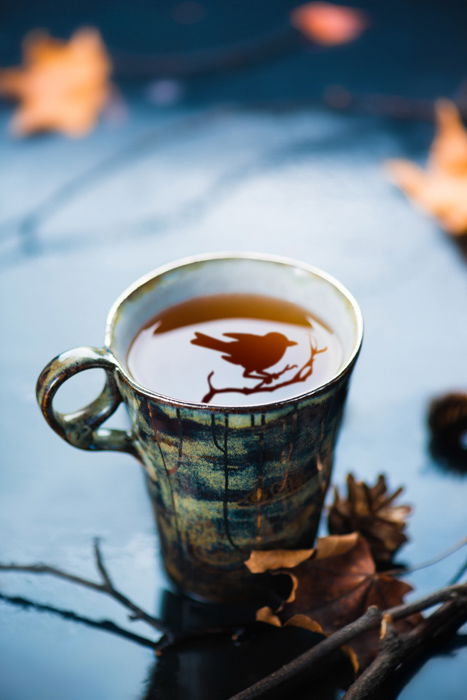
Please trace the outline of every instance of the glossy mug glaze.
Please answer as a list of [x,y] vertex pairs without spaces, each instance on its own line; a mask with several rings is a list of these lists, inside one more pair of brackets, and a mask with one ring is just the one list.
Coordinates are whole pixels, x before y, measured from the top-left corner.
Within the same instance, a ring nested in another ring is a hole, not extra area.
[[[344,287],[326,274],[305,264],[278,257],[255,254],[214,254],[187,259],[162,267],[140,279],[121,295],[108,314],[104,348],[81,347],[61,354],[44,367],[37,384],[37,398],[46,421],[64,439],[76,447],[88,450],[111,450],[127,452],[142,462],[158,527],[166,571],[184,592],[209,600],[223,601],[247,598],[251,577],[243,563],[253,549],[308,548],[313,544],[332,467],[333,455],[351,373],[362,342],[362,318],[357,303]],[[142,325],[158,311],[196,296],[238,292],[272,295],[317,312],[336,332],[344,348],[344,362],[333,379],[312,391],[286,400],[241,407],[188,403],[155,393],[138,384],[127,370],[126,355],[131,340]],[[61,384],[76,373],[98,366],[106,371],[106,385],[98,398],[82,410],[69,414],[58,413],[53,406],[53,397]],[[123,401],[128,411],[131,425],[128,431],[100,427]]]

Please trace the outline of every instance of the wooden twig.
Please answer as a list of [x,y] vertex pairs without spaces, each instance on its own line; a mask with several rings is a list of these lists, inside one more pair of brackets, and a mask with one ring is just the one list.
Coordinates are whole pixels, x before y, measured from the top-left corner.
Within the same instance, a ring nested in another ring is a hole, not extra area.
[[377,700],[382,697],[381,692],[389,680],[394,681],[396,672],[400,673],[411,664],[418,660],[444,637],[457,631],[461,625],[467,621],[467,597],[457,597],[447,602],[415,627],[409,634],[399,634],[391,625],[387,634],[383,640],[380,652],[372,663],[368,667],[355,681],[344,696],[343,700]]
[[159,78],[187,79],[203,75],[236,70],[255,65],[298,50],[303,44],[303,36],[290,25],[286,25],[268,34],[227,46],[216,48],[198,50],[186,53],[148,54],[131,54],[118,51],[112,52],[112,58],[115,74],[117,78],[146,80],[150,79],[155,80]]
[[372,605],[362,616],[305,652],[258,682],[233,696],[230,700],[248,700],[262,697],[283,684],[315,666],[324,658],[344,645],[350,640],[367,630],[378,626],[381,620],[381,611]]
[[104,583],[109,590],[113,590],[113,585],[109,574],[104,563],[100,549],[100,542],[99,538],[94,538],[93,545],[94,554],[96,566],[99,572]]
[[388,627],[384,638],[381,643],[381,648],[380,652],[376,658],[370,665],[357,679],[350,687],[344,696],[344,700],[357,700],[357,698],[365,697],[366,692],[372,692],[372,683],[379,688],[380,686],[379,677],[386,679],[389,673],[393,672],[401,658],[404,652],[404,646],[401,639],[392,625]]
[[[321,98],[311,97],[292,99],[280,99],[244,102],[239,107],[278,113],[314,109],[324,106],[336,111],[400,120],[433,122],[435,118],[435,99],[425,98],[414,98],[402,95],[366,94],[355,94],[345,87],[338,85],[329,85]],[[457,108],[462,118],[467,120],[467,99],[459,94],[450,98]]]
[[111,632],[141,644],[152,647],[159,654],[170,648],[181,646],[203,638],[228,636],[238,637],[255,621],[251,620],[230,625],[196,629],[185,632],[174,633],[165,623],[145,611],[117,589],[114,584],[107,569],[100,547],[99,539],[95,538],[93,544],[95,562],[101,581],[94,581],[75,575],[56,567],[41,563],[27,564],[18,564],[14,563],[4,564],[0,563],[0,572],[19,572],[37,574],[47,574],[105,594],[112,598],[130,611],[129,620],[141,620],[164,634],[156,643],[132,633],[107,620],[98,621],[83,617],[74,612],[35,602],[28,599],[16,596],[9,596],[0,593],[0,600],[26,608],[34,608],[35,610],[51,612],[67,619]]
[[0,571],[9,572],[21,572],[35,574],[46,574],[69,581],[94,590],[102,592],[103,588],[102,584],[75,575],[58,568],[43,563],[27,564],[18,564],[14,563],[4,564],[0,563]]
[[[346,111],[390,118],[429,121],[433,121],[435,116],[435,100],[430,99],[412,98],[400,95],[369,94],[359,95],[354,94],[344,87],[340,86],[331,86],[326,89],[324,96],[324,102],[328,107],[340,111]],[[467,101],[454,98],[453,100],[463,118],[467,118]]]
[[[467,545],[467,537],[466,537],[450,547],[443,552],[420,564],[409,567],[399,567],[392,569],[385,569],[383,574],[388,575],[403,577],[432,566],[443,560],[462,548]],[[449,585],[453,585],[459,581],[462,575],[462,573],[458,578],[449,582]]]
[[94,581],[75,575],[56,567],[41,563],[31,564],[15,564],[17,563],[4,564],[0,563],[0,571],[9,572],[20,572],[36,574],[47,574],[91,589],[107,595],[112,598],[132,612],[130,619],[138,619],[144,621],[153,628],[163,633],[170,639],[173,635],[166,625],[159,619],[151,615],[134,603],[126,596],[117,589],[112,582],[105,565],[97,538],[94,542],[94,552],[96,565],[102,581]]
[[395,621],[412,615],[440,603],[451,600],[462,599],[463,606],[467,606],[467,584],[459,584],[440,589],[415,601],[390,608],[384,611],[372,606],[358,619],[350,623],[268,676],[232,697],[230,700],[248,700],[263,697],[288,681],[306,672],[310,672],[324,657],[350,642],[354,638],[367,631],[378,627],[381,623],[383,616],[388,617]]
[[[441,640],[457,631],[467,620],[467,582],[445,587],[414,601],[396,606],[383,611],[373,606],[369,607],[364,614],[260,681],[233,696],[230,700],[251,700],[273,693],[287,682],[313,670],[327,657],[363,633],[376,628],[384,621],[384,635],[381,649],[376,658],[352,685],[345,696],[345,700],[377,700],[379,691],[388,680],[394,678],[395,671],[404,672]],[[29,564],[0,564],[0,571],[51,575],[105,594],[112,598],[132,612],[131,619],[143,620],[153,628],[163,632],[164,636],[157,643],[123,629],[108,620],[95,621],[75,613],[18,597],[0,595],[0,599],[12,604],[57,614],[67,619],[110,632],[155,649],[158,654],[170,647],[204,638],[225,635],[238,636],[248,627],[248,623],[222,627],[203,629],[177,634],[172,633],[162,621],[150,615],[117,589],[112,581],[103,558],[97,538],[94,542],[95,563],[100,576],[100,581],[90,580],[43,563]],[[397,633],[391,623],[443,603],[440,607],[427,618],[422,620],[411,632],[405,634]]]

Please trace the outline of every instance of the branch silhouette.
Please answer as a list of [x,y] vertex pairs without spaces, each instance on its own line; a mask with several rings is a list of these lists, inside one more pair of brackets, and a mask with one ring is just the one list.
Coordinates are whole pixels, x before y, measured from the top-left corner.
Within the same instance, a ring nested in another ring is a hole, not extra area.
[[[315,356],[326,351],[328,347],[318,348],[314,345],[314,341],[310,339],[310,354],[308,359],[297,371],[291,378],[277,384],[271,384],[270,377],[262,378],[258,383],[251,387],[226,387],[218,388],[213,385],[212,380],[215,371],[210,372],[207,379],[209,390],[201,400],[205,403],[210,403],[217,394],[226,393],[240,393],[245,395],[249,395],[260,392],[272,392],[290,385],[303,382],[312,374]],[[296,365],[286,365],[280,372],[275,375],[277,379],[286,372],[296,367]]]
[[153,648],[158,654],[167,649],[201,639],[228,635],[239,636],[249,624],[255,624],[253,620],[240,621],[233,625],[194,629],[185,632],[175,633],[161,620],[149,614],[117,589],[113,583],[104,561],[100,547],[98,538],[94,539],[93,547],[96,567],[100,575],[101,583],[71,573],[50,565],[42,563],[24,564],[11,563],[5,564],[0,562],[0,572],[20,572],[40,575],[47,574],[96,591],[106,594],[132,612],[129,616],[130,621],[141,620],[153,628],[163,633],[162,637],[156,642],[127,630],[108,620],[95,620],[71,611],[47,604],[40,603],[21,596],[10,596],[0,592],[0,601],[26,609],[31,608],[39,612],[48,612],[69,620],[112,633],[144,646]]
[[96,567],[100,575],[101,581],[95,581],[81,577],[58,568],[43,563],[27,564],[18,564],[14,563],[6,564],[0,563],[0,571],[9,572],[19,572],[51,575],[99,592],[108,595],[126,608],[131,612],[130,619],[144,621],[153,628],[161,632],[168,638],[172,639],[172,633],[162,621],[143,610],[115,587],[106,568],[100,547],[98,538],[95,538],[93,547]]
[[[352,640],[363,632],[380,627],[384,640],[386,629],[392,622],[409,616],[441,603],[446,603],[417,625],[411,633],[398,635],[404,651],[393,656],[390,650],[388,663],[388,649],[385,643],[373,663],[356,680],[350,687],[343,700],[378,700],[381,696],[379,692],[384,681],[394,674],[397,666],[404,657],[407,664],[413,661],[411,654],[418,651],[418,656],[430,649],[431,645],[442,635],[454,633],[467,619],[467,583],[442,588],[415,601],[397,606],[383,611],[372,605],[359,618],[340,629],[273,673],[230,698],[230,700],[253,700],[271,695],[293,679],[309,672],[320,664],[324,658]],[[365,682],[368,676],[373,684]],[[378,678],[378,685],[374,682],[376,674]]]
[[125,53],[120,51],[113,51],[112,55],[115,73],[118,78],[133,79],[187,79],[204,75],[233,71],[256,65],[299,50],[305,45],[312,44],[310,38],[305,42],[301,33],[290,24],[286,24],[269,33],[230,45],[192,51],[184,53],[148,54]]
[[[365,631],[380,627],[382,643],[378,654],[375,659],[352,684],[345,695],[345,700],[377,700],[387,681],[393,679],[397,681],[402,673],[406,673],[441,642],[454,635],[467,620],[467,582],[444,587],[419,599],[384,610],[371,606],[358,618],[316,644],[308,650],[268,676],[237,694],[229,700],[250,700],[274,694],[283,685],[320,665],[322,660]],[[228,635],[237,640],[251,626],[259,623],[248,621],[226,626],[187,631],[175,634],[160,620],[150,615],[115,588],[104,561],[97,538],[94,542],[94,552],[96,567],[100,575],[100,582],[87,579],[43,563],[27,564],[0,564],[0,571],[51,575],[108,595],[132,612],[130,619],[139,619],[165,634],[156,642],[131,632],[108,620],[95,620],[55,606],[39,603],[23,597],[0,594],[0,601],[26,609],[31,608],[39,612],[48,612],[69,620],[111,633],[146,647],[153,648],[158,655],[169,648],[217,636]],[[409,633],[399,634],[393,629],[392,622],[412,615],[435,605],[439,606],[430,616],[424,619]]]
[[[49,613],[59,617],[94,629],[98,629],[123,638],[142,646],[153,649],[160,656],[164,651],[212,637],[230,636],[236,640],[240,639],[247,627],[255,625],[254,621],[250,620],[243,623],[214,627],[195,629],[177,634],[163,635],[157,642],[132,632],[107,619],[97,620],[79,614],[72,610],[63,609],[53,605],[41,603],[22,596],[11,596],[0,592],[0,601],[25,610],[31,609],[37,612]],[[38,573],[36,569],[28,573]]]
[[50,613],[57,616],[95,629],[99,629],[124,638],[143,646],[156,649],[158,644],[149,639],[125,629],[113,622],[105,619],[97,620],[81,615],[71,610],[62,609],[52,605],[42,603],[20,596],[11,596],[6,594],[0,593],[0,600],[6,603],[26,610],[31,609],[37,612],[41,612]]

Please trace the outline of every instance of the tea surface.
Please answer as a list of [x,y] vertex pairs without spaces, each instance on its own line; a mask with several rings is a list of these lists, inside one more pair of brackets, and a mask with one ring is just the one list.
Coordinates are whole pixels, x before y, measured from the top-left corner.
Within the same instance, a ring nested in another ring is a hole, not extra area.
[[343,361],[343,349],[334,331],[308,310],[298,305],[268,296],[245,294],[220,294],[194,298],[161,311],[140,329],[131,343],[127,358],[128,369],[137,382],[147,389],[172,398],[189,402],[228,406],[243,406],[273,402],[290,398],[311,390],[329,381],[339,370]]

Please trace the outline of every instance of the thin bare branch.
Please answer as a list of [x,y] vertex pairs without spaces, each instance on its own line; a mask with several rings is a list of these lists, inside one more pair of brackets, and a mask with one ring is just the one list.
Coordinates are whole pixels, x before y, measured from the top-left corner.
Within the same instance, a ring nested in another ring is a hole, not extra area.
[[67,620],[93,628],[102,630],[124,638],[128,640],[149,648],[156,649],[159,643],[125,629],[109,620],[104,619],[100,620],[95,620],[71,611],[47,604],[40,603],[21,596],[10,596],[0,592],[0,601],[27,610],[31,609],[37,612],[43,612],[52,614]]
[[233,71],[262,63],[278,56],[289,54],[299,50],[303,42],[300,32],[294,29],[289,23],[272,32],[227,46],[222,46],[218,48],[198,50],[185,53],[148,54],[143,55],[114,52],[113,57],[114,70],[119,77],[155,80],[159,77],[167,78],[188,79],[197,76]]
[[389,680],[394,681],[395,673],[401,673],[408,665],[413,663],[426,653],[444,637],[455,633],[467,620],[467,598],[458,596],[451,601],[445,603],[427,618],[420,623],[410,632],[406,634],[398,634],[390,625],[389,632],[383,640],[380,652],[375,659],[368,667],[355,681],[344,696],[343,700],[377,700],[382,697],[382,690]]
[[[462,548],[467,544],[467,536],[438,555],[422,563],[409,568],[399,568],[389,569],[384,571],[385,575],[402,576],[412,574],[412,573],[429,567],[443,560]],[[455,583],[460,579],[460,575],[457,580],[451,580],[450,585]]]
[[437,604],[454,599],[458,597],[462,598],[467,597],[467,583],[463,583],[444,587],[415,601],[397,606],[384,611],[384,614],[389,616],[394,620],[401,619],[422,611]]
[[35,574],[47,574],[94,590],[107,595],[128,609],[131,613],[130,619],[135,620],[135,619],[144,621],[153,628],[165,634],[169,639],[172,638],[172,633],[164,623],[159,619],[151,615],[141,608],[114,586],[104,564],[97,539],[94,543],[94,550],[96,565],[102,578],[103,582],[99,583],[70,573],[56,567],[41,563],[26,565],[13,563],[7,564],[0,563],[0,572],[19,572]]
[[[304,382],[313,372],[313,368],[315,356],[326,351],[327,347],[321,348],[316,347],[310,339],[310,355],[308,359],[296,372],[292,377],[279,383],[271,384],[270,378],[262,378],[254,386],[248,387],[229,387],[217,388],[212,384],[213,371],[208,374],[207,379],[209,390],[203,398],[203,402],[208,403],[213,399],[215,395],[223,393],[240,393],[246,395],[250,395],[259,392],[272,392],[296,383]],[[276,379],[282,376],[285,372],[297,367],[296,365],[287,365],[283,370],[276,374]]]
[[109,591],[113,590],[113,585],[104,563],[102,554],[100,548],[100,542],[99,538],[95,538],[93,544],[94,552],[96,567],[100,573],[104,584]]
[[14,563],[4,564],[0,563],[0,571],[9,572],[21,572],[35,574],[45,574],[60,578],[100,592],[104,591],[102,584],[70,573],[56,567],[41,563],[27,564],[18,564]]

